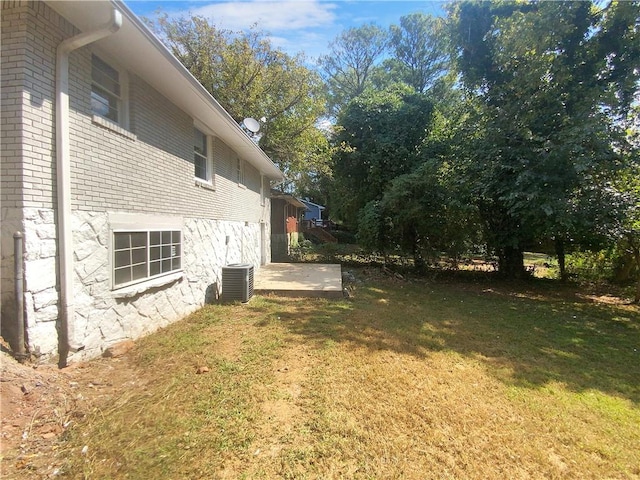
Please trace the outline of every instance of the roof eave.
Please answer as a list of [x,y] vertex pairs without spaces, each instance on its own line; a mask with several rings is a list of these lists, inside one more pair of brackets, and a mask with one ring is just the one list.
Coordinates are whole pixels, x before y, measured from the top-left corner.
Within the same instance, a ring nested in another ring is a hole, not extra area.
[[123,25],[119,32],[103,40],[96,42],[99,48],[115,58],[125,68],[141,78],[182,110],[200,123],[206,125],[214,134],[235,151],[238,156],[253,165],[261,174],[274,181],[284,181],[284,175],[267,155],[260,149],[231,116],[135,14],[121,0],[108,0],[97,2],[54,1],[48,2],[50,6],[83,32],[104,21],[103,17],[109,17],[113,8],[117,8],[123,15]]

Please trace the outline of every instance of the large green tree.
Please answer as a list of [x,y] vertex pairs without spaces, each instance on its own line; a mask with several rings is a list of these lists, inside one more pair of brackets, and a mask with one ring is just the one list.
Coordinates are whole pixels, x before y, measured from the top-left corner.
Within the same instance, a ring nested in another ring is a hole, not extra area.
[[348,29],[339,34],[329,45],[329,53],[320,57],[318,61],[319,67],[326,84],[329,96],[329,108],[332,114],[337,114],[344,105],[364,92],[367,87],[371,85],[371,75],[376,65],[381,59],[388,46],[388,35],[386,31],[374,24],[371,23]]
[[477,205],[484,220],[488,239],[499,258],[501,271],[510,277],[523,274],[523,250],[543,240],[554,240],[561,262],[568,243],[588,243],[597,241],[598,234],[614,223],[619,212],[612,210],[615,189],[612,182],[625,157],[621,152],[630,147],[617,121],[630,107],[640,72],[640,59],[637,2],[612,3],[602,10],[587,2],[463,2],[450,5],[449,21],[456,67],[472,106],[466,127],[467,134],[458,164],[459,173],[470,184],[471,200]]
[[326,150],[326,137],[316,126],[318,119],[325,113],[325,96],[323,83],[319,75],[305,66],[305,58],[301,55],[293,57],[273,47],[264,33],[255,29],[244,32],[234,32],[217,28],[205,18],[194,16],[187,18],[170,18],[166,15],[159,18],[154,27],[172,52],[233,117],[238,122],[247,117],[264,118],[260,146],[290,178],[294,179],[309,168],[309,162],[320,159],[321,152]]
[[627,282],[635,278],[636,282],[635,303],[640,303],[640,98],[638,98],[629,113],[627,119],[627,134],[630,143],[633,147],[629,153],[629,167],[621,172],[616,180],[616,186],[622,193],[622,201],[626,206],[626,214],[623,218],[614,232],[614,239],[616,240],[615,279],[622,282]]
[[612,233],[615,243],[613,254],[614,280],[622,283],[631,282],[635,277],[636,287],[634,299],[635,303],[640,303],[640,162],[636,162],[634,166],[620,174],[617,183],[622,193],[620,200],[627,208],[626,214]]
[[334,140],[337,147],[334,157],[333,171],[335,180],[334,211],[350,223],[355,224],[360,210],[369,202],[381,199],[390,182],[398,176],[409,173],[419,165],[421,158],[420,151],[422,143],[428,132],[433,118],[432,102],[425,96],[417,93],[407,85],[396,85],[384,90],[367,90],[344,107],[338,118],[338,132]]
[[460,197],[453,187],[456,181],[448,177],[449,172],[447,166],[436,157],[427,160],[421,164],[412,172],[395,178],[387,188],[380,204],[380,209],[387,222],[387,236],[406,253],[412,256],[416,270],[420,271],[426,266],[427,260],[437,264],[443,254],[454,261],[456,265],[461,255],[472,247],[471,242],[477,229],[475,208],[460,201]]
[[456,266],[463,255],[483,243],[476,205],[468,203],[468,184],[462,181],[451,159],[457,157],[456,146],[460,143],[456,139],[464,132],[459,129],[464,111],[459,104],[440,101],[434,110],[421,142],[416,149],[417,160],[411,171],[393,178],[386,187],[381,200],[375,202],[375,210],[366,208],[360,222],[359,237],[366,238],[369,248],[375,245],[375,250],[382,251],[396,249],[402,254],[412,256],[416,270],[421,271],[428,262],[439,265],[443,255]]
[[390,49],[394,55],[386,62],[386,68],[396,72],[397,77],[421,93],[425,92],[430,88],[446,73],[448,60],[445,44],[444,20],[440,17],[435,17],[420,13],[414,13],[409,15],[401,17],[399,25],[391,25],[390,30]]

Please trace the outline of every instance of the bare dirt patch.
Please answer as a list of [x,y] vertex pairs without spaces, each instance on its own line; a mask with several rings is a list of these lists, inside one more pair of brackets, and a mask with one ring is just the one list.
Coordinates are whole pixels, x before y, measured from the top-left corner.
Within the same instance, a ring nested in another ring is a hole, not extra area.
[[228,360],[236,360],[242,352],[243,336],[236,334],[239,332],[235,331],[231,326],[227,328],[224,328],[222,337],[215,344],[216,351],[219,356]]
[[2,461],[0,476],[7,479],[20,478],[53,478],[60,473],[60,462],[55,455],[61,439],[66,430],[83,419],[90,412],[139,382],[135,373],[123,358],[95,360],[91,362],[75,364],[64,369],[59,369],[53,365],[20,364],[4,351],[0,355],[0,389],[1,407],[0,418],[1,430],[0,454]]
[[253,454],[275,457],[284,449],[294,444],[298,438],[296,432],[299,426],[304,420],[303,416],[306,404],[306,391],[309,371],[314,360],[306,345],[295,345],[291,348],[286,350],[285,355],[274,362],[273,371],[274,383],[268,387],[268,395],[262,403],[261,407],[268,421],[262,424],[261,430],[252,446]]

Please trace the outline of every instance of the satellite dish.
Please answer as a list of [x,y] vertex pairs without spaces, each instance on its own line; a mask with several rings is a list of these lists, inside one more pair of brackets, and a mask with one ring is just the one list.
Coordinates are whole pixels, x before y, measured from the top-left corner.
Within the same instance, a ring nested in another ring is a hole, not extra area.
[[260,124],[256,119],[252,118],[245,118],[242,123],[244,127],[248,130],[253,133],[257,133],[260,129]]

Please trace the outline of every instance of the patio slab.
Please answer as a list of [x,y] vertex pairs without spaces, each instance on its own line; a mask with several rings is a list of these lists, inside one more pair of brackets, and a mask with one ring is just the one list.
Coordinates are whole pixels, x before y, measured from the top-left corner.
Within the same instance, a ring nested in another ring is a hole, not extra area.
[[343,296],[341,266],[340,264],[314,264],[292,263],[273,263],[263,266],[258,270],[254,282],[254,294],[273,294],[285,296],[318,297],[340,298]]

